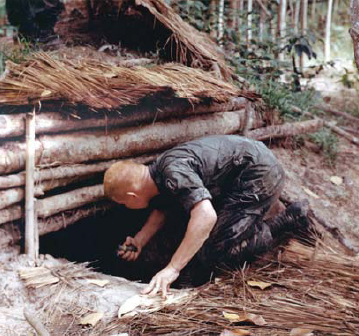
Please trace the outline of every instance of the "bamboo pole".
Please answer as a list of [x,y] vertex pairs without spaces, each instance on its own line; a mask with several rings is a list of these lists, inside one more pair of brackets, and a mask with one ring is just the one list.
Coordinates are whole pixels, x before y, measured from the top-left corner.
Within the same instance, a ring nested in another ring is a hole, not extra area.
[[38,251],[39,247],[37,245],[38,239],[36,238],[37,230],[37,226],[35,209],[34,184],[35,160],[35,107],[32,113],[28,113],[26,120],[26,168],[25,211],[25,253],[29,255],[33,260],[36,260],[38,256]]
[[[36,135],[41,134],[67,132],[76,130],[91,129],[105,127],[110,128],[120,126],[127,127],[139,124],[152,122],[156,120],[162,120],[174,117],[180,117],[210,113],[238,110],[245,106],[247,99],[242,97],[231,98],[227,103],[214,103],[210,105],[206,105],[192,106],[186,103],[182,106],[168,106],[160,110],[152,108],[142,108],[135,111],[133,110],[126,112],[120,112],[116,115],[97,117],[98,118],[79,119],[71,118],[64,113],[52,112],[42,112],[36,116]],[[26,114],[0,114],[0,139],[4,138],[21,136],[25,134],[25,124]]]
[[295,0],[294,15],[294,21],[293,25],[294,33],[297,34],[298,34],[299,30],[299,24],[300,10],[301,0]]
[[329,0],[328,5],[327,17],[326,22],[325,42],[325,46],[324,55],[325,62],[329,62],[331,58],[331,22],[332,14],[333,0]]

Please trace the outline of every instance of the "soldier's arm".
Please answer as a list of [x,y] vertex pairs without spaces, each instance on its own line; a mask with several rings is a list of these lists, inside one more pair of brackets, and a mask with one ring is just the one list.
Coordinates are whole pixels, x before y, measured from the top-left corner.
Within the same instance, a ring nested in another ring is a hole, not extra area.
[[144,247],[149,241],[163,226],[165,222],[165,213],[159,210],[155,209],[156,210],[153,210],[145,224],[140,231],[136,234],[135,239],[139,241],[142,247]]
[[130,245],[134,245],[137,249],[137,251],[120,251],[119,254],[124,260],[129,261],[135,261],[141,253],[142,249],[156,233],[161,229],[165,222],[165,213],[156,209],[152,211],[152,212],[144,225],[140,231],[133,237],[127,237],[125,244]]
[[206,199],[199,202],[193,207],[187,229],[184,238],[179,247],[173,256],[169,265],[179,271],[181,271],[198,251],[209,236],[217,220],[217,215],[210,201]]
[[179,273],[193,257],[202,246],[206,239],[207,239],[217,220],[217,215],[210,201],[208,199],[197,202],[191,211],[190,219],[186,233],[179,247],[173,256],[168,266],[155,275],[148,286],[141,293],[146,294],[154,295],[161,290],[163,297],[166,297],[167,293],[171,284],[176,280],[179,275]]

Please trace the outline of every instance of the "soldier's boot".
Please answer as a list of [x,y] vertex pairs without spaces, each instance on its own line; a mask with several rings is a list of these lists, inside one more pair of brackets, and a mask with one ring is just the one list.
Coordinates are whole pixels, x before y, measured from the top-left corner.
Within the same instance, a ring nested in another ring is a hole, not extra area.
[[277,238],[282,234],[288,232],[294,232],[298,230],[307,228],[309,224],[307,216],[309,208],[309,203],[306,199],[301,201],[295,202],[288,206],[284,211],[280,213],[272,219],[271,219],[266,222],[270,229],[273,238]]

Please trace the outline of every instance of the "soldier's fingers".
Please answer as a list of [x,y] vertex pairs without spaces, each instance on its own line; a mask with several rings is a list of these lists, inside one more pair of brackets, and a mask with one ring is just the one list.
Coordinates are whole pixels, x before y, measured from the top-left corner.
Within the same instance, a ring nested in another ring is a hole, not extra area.
[[133,244],[134,239],[132,237],[128,236],[126,239],[125,244],[126,242],[126,246],[127,245]]
[[126,251],[123,255],[122,258],[126,260],[128,260],[129,256],[130,258],[131,252],[130,251]]
[[160,283],[158,282],[157,281],[152,291],[147,294],[150,296],[155,296],[158,292],[160,289]]
[[147,293],[151,292],[155,285],[155,279],[152,279],[148,286],[140,292],[142,293],[140,294],[149,294]]
[[129,259],[130,261],[134,261],[136,259],[136,255],[135,252],[131,252],[130,258]]
[[162,298],[166,299],[165,298],[167,297],[167,293],[168,287],[164,281],[163,280],[161,291],[162,289]]

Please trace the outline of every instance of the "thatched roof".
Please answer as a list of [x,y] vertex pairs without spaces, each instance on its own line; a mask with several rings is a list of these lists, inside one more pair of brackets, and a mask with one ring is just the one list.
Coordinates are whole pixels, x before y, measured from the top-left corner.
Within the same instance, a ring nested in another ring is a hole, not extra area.
[[233,97],[242,96],[252,99],[257,97],[256,93],[243,91],[231,84],[215,78],[211,74],[200,69],[194,69],[178,64],[171,63],[146,67],[139,66],[131,67],[118,66],[91,58],[84,58],[72,60],[62,57],[41,52],[34,55],[25,63],[19,64],[8,62],[7,67],[7,74],[0,84],[0,105],[24,105],[38,101],[54,101],[75,104],[82,104],[95,109],[104,109],[111,110],[130,105],[135,105],[145,98],[168,100],[175,98],[181,98],[187,100],[192,104],[208,102],[225,102]]
[[55,30],[67,43],[76,44],[86,43],[98,46],[104,41],[138,50],[154,52],[159,52],[161,59],[172,62],[177,62],[192,67],[200,68],[210,71],[214,71],[216,75],[227,80],[231,78],[232,70],[226,65],[223,54],[209,36],[198,31],[193,27],[182,20],[178,14],[162,0],[105,0],[101,1],[69,0],[65,4],[65,11],[56,25]]

